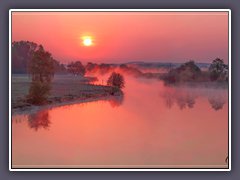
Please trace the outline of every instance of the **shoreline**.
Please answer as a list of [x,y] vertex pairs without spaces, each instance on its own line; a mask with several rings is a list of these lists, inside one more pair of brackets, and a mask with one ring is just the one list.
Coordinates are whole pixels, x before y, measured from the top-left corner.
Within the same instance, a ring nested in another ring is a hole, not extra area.
[[11,112],[12,116],[17,115],[30,114],[35,113],[38,111],[46,109],[50,109],[58,107],[60,107],[68,105],[72,105],[76,104],[87,103],[95,101],[110,100],[117,97],[123,96],[123,94],[114,95],[110,95],[109,93],[109,95],[105,95],[94,97],[84,98],[86,99],[80,98],[76,98],[71,100],[67,100],[59,102],[56,101],[49,104],[39,105],[29,105],[23,106],[19,108],[12,108]]
[[123,95],[123,91],[120,89],[114,91],[112,86],[96,84],[86,83],[84,77],[78,76],[77,77],[73,76],[56,76],[53,81],[51,85],[51,89],[49,95],[43,104],[35,105],[28,101],[27,97],[28,95],[31,81],[30,81],[29,77],[25,76],[13,76],[12,89],[11,103],[11,107],[12,115],[19,114],[26,114],[35,112],[42,109],[55,107],[57,106],[61,106],[69,104],[80,103],[95,101],[109,99],[119,97]]

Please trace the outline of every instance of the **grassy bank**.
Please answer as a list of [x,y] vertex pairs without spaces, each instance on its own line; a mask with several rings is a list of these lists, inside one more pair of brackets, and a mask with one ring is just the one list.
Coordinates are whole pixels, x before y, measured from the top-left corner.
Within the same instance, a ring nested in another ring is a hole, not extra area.
[[[78,76],[66,75],[56,75],[52,83],[51,88],[51,92],[46,105],[63,103],[73,101],[83,101],[103,98],[111,95],[111,88],[113,88],[109,86],[97,85],[89,84],[87,78],[82,77]],[[25,75],[12,75],[12,109],[25,110],[31,108],[32,106],[31,104],[27,103],[26,98],[30,86],[31,80],[29,76]]]

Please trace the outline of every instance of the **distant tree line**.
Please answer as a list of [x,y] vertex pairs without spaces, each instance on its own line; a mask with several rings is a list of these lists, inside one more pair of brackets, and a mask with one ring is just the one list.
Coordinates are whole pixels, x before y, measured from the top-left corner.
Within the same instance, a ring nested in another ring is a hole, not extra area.
[[[56,60],[51,57],[52,59],[55,74],[64,74],[69,73],[75,75],[79,75],[83,76],[87,73],[93,74],[97,73],[103,75],[114,71],[118,71],[135,77],[150,78],[161,79],[168,83],[184,82],[189,81],[228,81],[228,65],[224,64],[223,59],[216,58],[211,64],[207,71],[203,71],[196,65],[194,61],[189,61],[183,64],[178,67],[174,68],[169,67],[170,69],[168,73],[166,74],[148,72],[143,73],[142,71],[137,68],[127,64],[122,64],[118,65],[114,64],[108,64],[102,63],[100,64],[89,62],[84,66],[80,61],[73,61],[65,65]],[[33,42],[25,41],[21,41],[17,42],[12,42],[12,73],[29,73],[29,63],[33,57],[33,55],[37,49],[38,49],[39,45]],[[141,65],[147,67],[152,64],[145,63]]]
[[[49,94],[51,87],[51,82],[53,78],[55,73],[70,73],[77,76],[78,75],[83,76],[87,73],[99,73],[103,75],[107,73],[112,73],[106,84],[113,87],[113,94],[120,91],[124,86],[124,78],[120,73],[131,75],[135,77],[152,78],[164,80],[166,83],[191,82],[195,82],[218,81],[222,82],[224,81],[228,81],[228,65],[224,64],[222,59],[217,58],[212,62],[207,71],[203,71],[196,65],[194,61],[189,61],[179,66],[179,67],[170,69],[169,72],[163,75],[159,73],[150,73],[152,72],[145,73],[141,72],[138,68],[130,66],[126,64],[117,65],[113,64],[99,64],[88,62],[85,66],[79,61],[71,62],[66,65],[62,64],[58,61],[54,59],[50,53],[44,49],[44,47],[33,42],[25,41],[12,42],[12,73],[27,73],[31,75],[32,80],[31,85],[29,90],[28,101],[33,104],[41,104],[47,101],[47,97]],[[117,74],[115,71],[121,72]]]
[[[149,73],[145,73],[141,72],[138,68],[125,64],[115,65],[117,64],[110,64],[102,63],[100,64],[89,62],[84,66],[80,61],[72,61],[66,65],[53,58],[52,59],[55,74],[67,74],[67,73],[75,75],[79,75],[83,76],[87,73],[93,74],[97,73],[102,75],[113,72],[114,71],[119,70],[122,72],[135,77],[141,77],[152,78],[153,74]],[[15,74],[25,74],[29,73],[29,64],[36,50],[38,49],[39,45],[36,43],[28,41],[14,41],[12,44],[12,73]]]
[[77,62],[72,62],[67,65],[67,71],[72,74],[77,75],[79,75],[84,76],[86,72],[85,68],[80,61],[75,61]]
[[194,61],[189,61],[183,64],[179,67],[172,69],[163,77],[162,78],[166,83],[170,83],[189,82],[203,82],[214,81],[221,82],[228,81],[228,65],[224,64],[223,60],[219,58],[215,58],[212,62],[207,71],[203,71],[196,65]]
[[[16,41],[12,42],[12,73],[15,74],[28,74],[30,69],[29,70],[29,65],[33,59],[34,53],[38,50],[40,45],[36,43],[28,41]],[[102,74],[109,73],[110,70],[112,70],[112,66],[109,64],[98,64],[89,62],[85,67],[80,61],[72,61],[69,63],[65,65],[57,60],[51,57],[51,60],[53,64],[54,72],[56,74],[64,74],[69,73],[75,75],[79,75],[84,76],[87,71],[90,72],[94,72],[99,71],[101,75]]]

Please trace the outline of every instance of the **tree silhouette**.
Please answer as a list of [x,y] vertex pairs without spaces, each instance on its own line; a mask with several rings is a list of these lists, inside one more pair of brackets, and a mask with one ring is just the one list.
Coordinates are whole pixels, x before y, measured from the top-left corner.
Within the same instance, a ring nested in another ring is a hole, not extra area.
[[201,69],[196,65],[194,61],[189,61],[183,64],[179,67],[174,69],[171,69],[167,75],[164,78],[165,83],[169,83],[184,82],[194,81],[199,79],[201,75]]
[[135,77],[143,77],[144,75],[140,70],[134,67],[130,67],[125,64],[121,64],[119,67],[119,69],[124,73],[128,73],[126,74],[131,75]]
[[228,67],[224,62],[222,59],[216,58],[212,63],[209,68],[210,78],[212,81],[221,80],[226,80],[224,81],[228,80]]
[[109,64],[105,64],[103,63],[98,66],[99,70],[99,73],[102,75],[109,73],[111,69],[111,65]]
[[86,72],[85,68],[80,61],[75,61],[77,62],[72,62],[67,65],[67,68],[68,72],[69,72],[75,75],[79,75],[84,76]]
[[125,83],[124,78],[121,74],[114,72],[113,72],[110,77],[109,77],[107,81],[107,85],[119,88],[120,89],[124,87]]
[[[29,73],[29,64],[31,61],[35,52],[40,49],[40,45],[37,44],[33,42],[27,41],[15,41],[13,42],[12,43],[12,48],[11,46],[12,52],[12,70],[13,74],[17,74],[21,73],[22,74]],[[60,62],[56,60],[52,60],[54,61],[54,69],[56,73],[66,73],[66,69],[63,64],[59,63]]]
[[29,63],[29,72],[31,76],[32,80],[29,90],[29,93],[27,97],[27,101],[30,103],[38,105],[45,103],[49,94],[51,87],[51,81],[54,75],[54,63],[53,58],[52,58],[50,53],[44,50],[43,46],[40,45],[38,49],[33,53],[33,57]]
[[34,52],[37,50],[38,46],[36,43],[27,41],[16,41],[12,42],[12,72],[15,73],[25,73],[27,72],[27,68],[28,64],[31,60]]
[[98,66],[96,63],[88,62],[86,66],[85,65],[85,70],[88,72],[93,72],[91,71],[97,70],[97,66]]
[[29,73],[31,74],[32,80],[33,82],[37,82],[39,81],[42,83],[51,81],[54,75],[54,61],[50,53],[44,50],[43,46],[40,45],[38,50],[33,53],[33,57],[30,62],[29,65]]

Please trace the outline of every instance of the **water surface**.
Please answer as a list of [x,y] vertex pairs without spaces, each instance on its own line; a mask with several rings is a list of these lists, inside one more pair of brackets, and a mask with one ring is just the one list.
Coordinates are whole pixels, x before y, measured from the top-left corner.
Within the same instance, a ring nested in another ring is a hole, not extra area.
[[191,167],[189,168],[202,167],[208,168],[210,167],[219,168],[227,167],[225,160],[228,155],[228,108],[227,89],[205,88],[181,87],[165,87],[161,81],[137,79],[128,78],[124,90],[124,97],[84,103],[79,103],[48,109],[44,109],[32,114],[28,114],[14,115],[12,119],[12,157],[13,167],[65,167],[143,167]]

